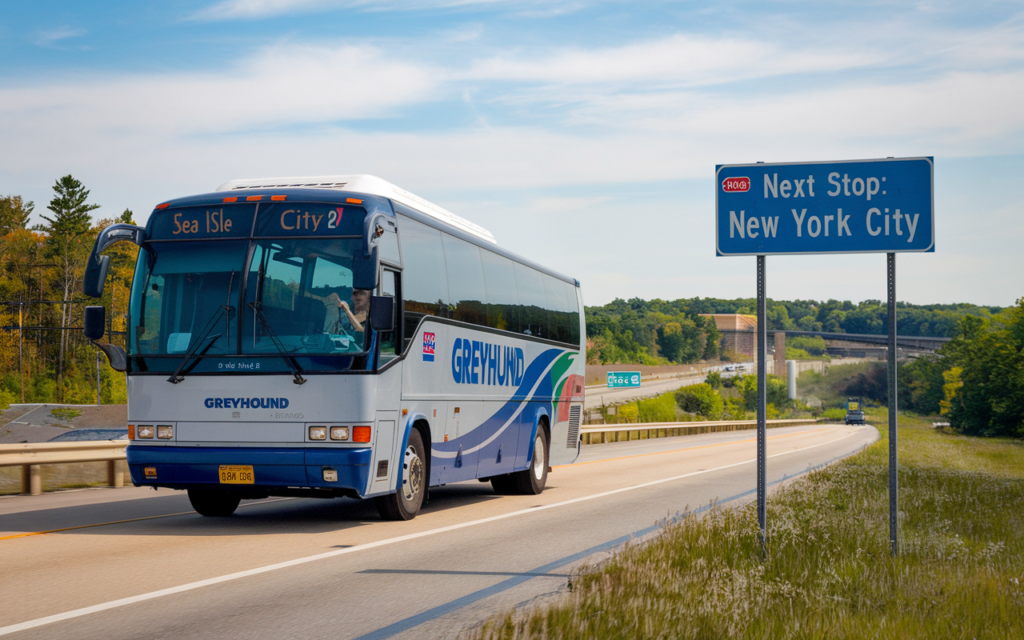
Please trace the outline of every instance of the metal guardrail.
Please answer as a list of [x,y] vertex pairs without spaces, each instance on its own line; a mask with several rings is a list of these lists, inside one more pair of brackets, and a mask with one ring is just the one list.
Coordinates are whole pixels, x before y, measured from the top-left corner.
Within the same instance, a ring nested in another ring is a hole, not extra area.
[[101,442],[71,442],[0,445],[0,467],[9,466],[22,466],[22,494],[40,495],[42,490],[41,465],[89,462],[107,462],[107,484],[113,487],[122,487],[124,483],[124,475],[118,464],[119,460],[125,460],[128,441],[105,441]]
[[[620,433],[626,433],[625,440],[644,439],[643,432],[647,438],[668,437],[741,430],[756,428],[757,420],[677,422],[601,425],[587,425],[581,428],[581,435],[583,444],[603,443],[621,440]],[[767,420],[768,428],[818,423],[817,419],[789,419]],[[635,431],[636,437],[631,436]]]
[[[110,487],[123,487],[124,475],[117,463],[126,459],[126,449],[129,441],[104,441],[100,442],[73,442],[0,445],[0,466],[22,466],[22,494],[37,495],[42,493],[41,465],[60,464],[91,462],[107,462],[107,480]],[[675,436],[738,430],[756,427],[757,420],[645,423],[617,425],[591,425],[580,428],[584,444],[609,441],[608,434],[615,434],[616,442],[620,433],[626,433],[626,440],[642,439],[641,432],[645,432],[646,438]],[[767,420],[769,427],[817,423],[816,419]],[[636,439],[631,436],[632,432],[637,434]]]

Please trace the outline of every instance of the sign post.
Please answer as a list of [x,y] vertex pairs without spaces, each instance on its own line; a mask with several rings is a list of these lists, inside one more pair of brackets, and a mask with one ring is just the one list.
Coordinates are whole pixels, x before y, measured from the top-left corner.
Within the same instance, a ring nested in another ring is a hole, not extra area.
[[757,392],[757,508],[761,549],[766,551],[766,434],[767,404],[766,389],[767,332],[766,311],[766,275],[765,270],[766,256],[757,255],[757,331],[756,338],[758,387]]
[[887,253],[889,442],[890,543],[893,555],[898,554],[897,411],[897,377],[895,256],[896,252],[934,252],[935,241],[933,157],[849,161],[778,164],[763,163],[716,166],[716,255],[721,256],[756,256],[758,301],[757,318],[758,423],[757,452],[757,509],[762,544],[766,544],[766,351],[766,255],[830,254],[835,253]]

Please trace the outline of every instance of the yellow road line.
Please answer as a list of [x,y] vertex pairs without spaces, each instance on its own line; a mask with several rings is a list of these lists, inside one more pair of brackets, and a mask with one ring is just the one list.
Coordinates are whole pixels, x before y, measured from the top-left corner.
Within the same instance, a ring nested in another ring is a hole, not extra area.
[[115,521],[76,526],[44,531],[26,533],[8,536],[4,537],[0,537],[0,541],[47,534],[110,525],[139,521],[163,518],[190,514],[196,511],[184,512],[144,517]]
[[[197,513],[194,511],[181,512],[121,520],[101,523],[97,523],[63,528],[43,531],[18,534],[4,537],[0,537],[0,541],[61,532],[125,523],[172,517],[192,514]],[[281,498],[281,499],[262,502],[256,502],[240,505],[240,507],[253,506],[259,504],[267,504],[281,501],[295,499],[293,498]]]

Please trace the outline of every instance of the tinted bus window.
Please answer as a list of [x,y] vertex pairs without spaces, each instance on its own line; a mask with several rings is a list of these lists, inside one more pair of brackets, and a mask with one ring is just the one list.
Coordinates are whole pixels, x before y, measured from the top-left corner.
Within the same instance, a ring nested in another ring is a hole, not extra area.
[[580,344],[580,314],[577,293],[577,287],[571,283],[561,282],[560,283],[566,291],[566,298],[569,303],[568,311],[569,319],[569,342],[576,344]]
[[481,251],[487,296],[487,327],[519,333],[520,325],[519,302],[515,275],[512,260],[485,250]]
[[403,273],[404,321],[405,345],[409,343],[415,334],[420,319],[425,315],[446,316],[449,299],[441,232],[403,216],[399,222],[404,269]]
[[569,313],[569,307],[562,281],[547,274],[543,275],[547,305],[551,324],[547,337],[564,342],[570,342]]
[[485,306],[486,294],[480,248],[476,246],[447,234],[442,234],[447,272],[452,318],[456,320],[483,326],[487,326],[487,315]]
[[517,283],[518,294],[520,306],[521,333],[541,338],[554,339],[550,330],[550,315],[548,310],[543,277],[540,272],[516,262],[514,267]]

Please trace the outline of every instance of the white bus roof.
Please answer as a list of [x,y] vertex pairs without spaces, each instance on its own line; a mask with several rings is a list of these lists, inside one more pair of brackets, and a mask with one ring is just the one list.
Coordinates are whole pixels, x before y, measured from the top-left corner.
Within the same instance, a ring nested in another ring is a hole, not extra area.
[[250,189],[283,188],[304,188],[341,190],[380,196],[413,208],[429,216],[467,233],[496,245],[496,240],[490,231],[416,195],[373,175],[356,174],[352,175],[336,175],[243,179],[229,180],[218,187],[215,191],[228,191]]

